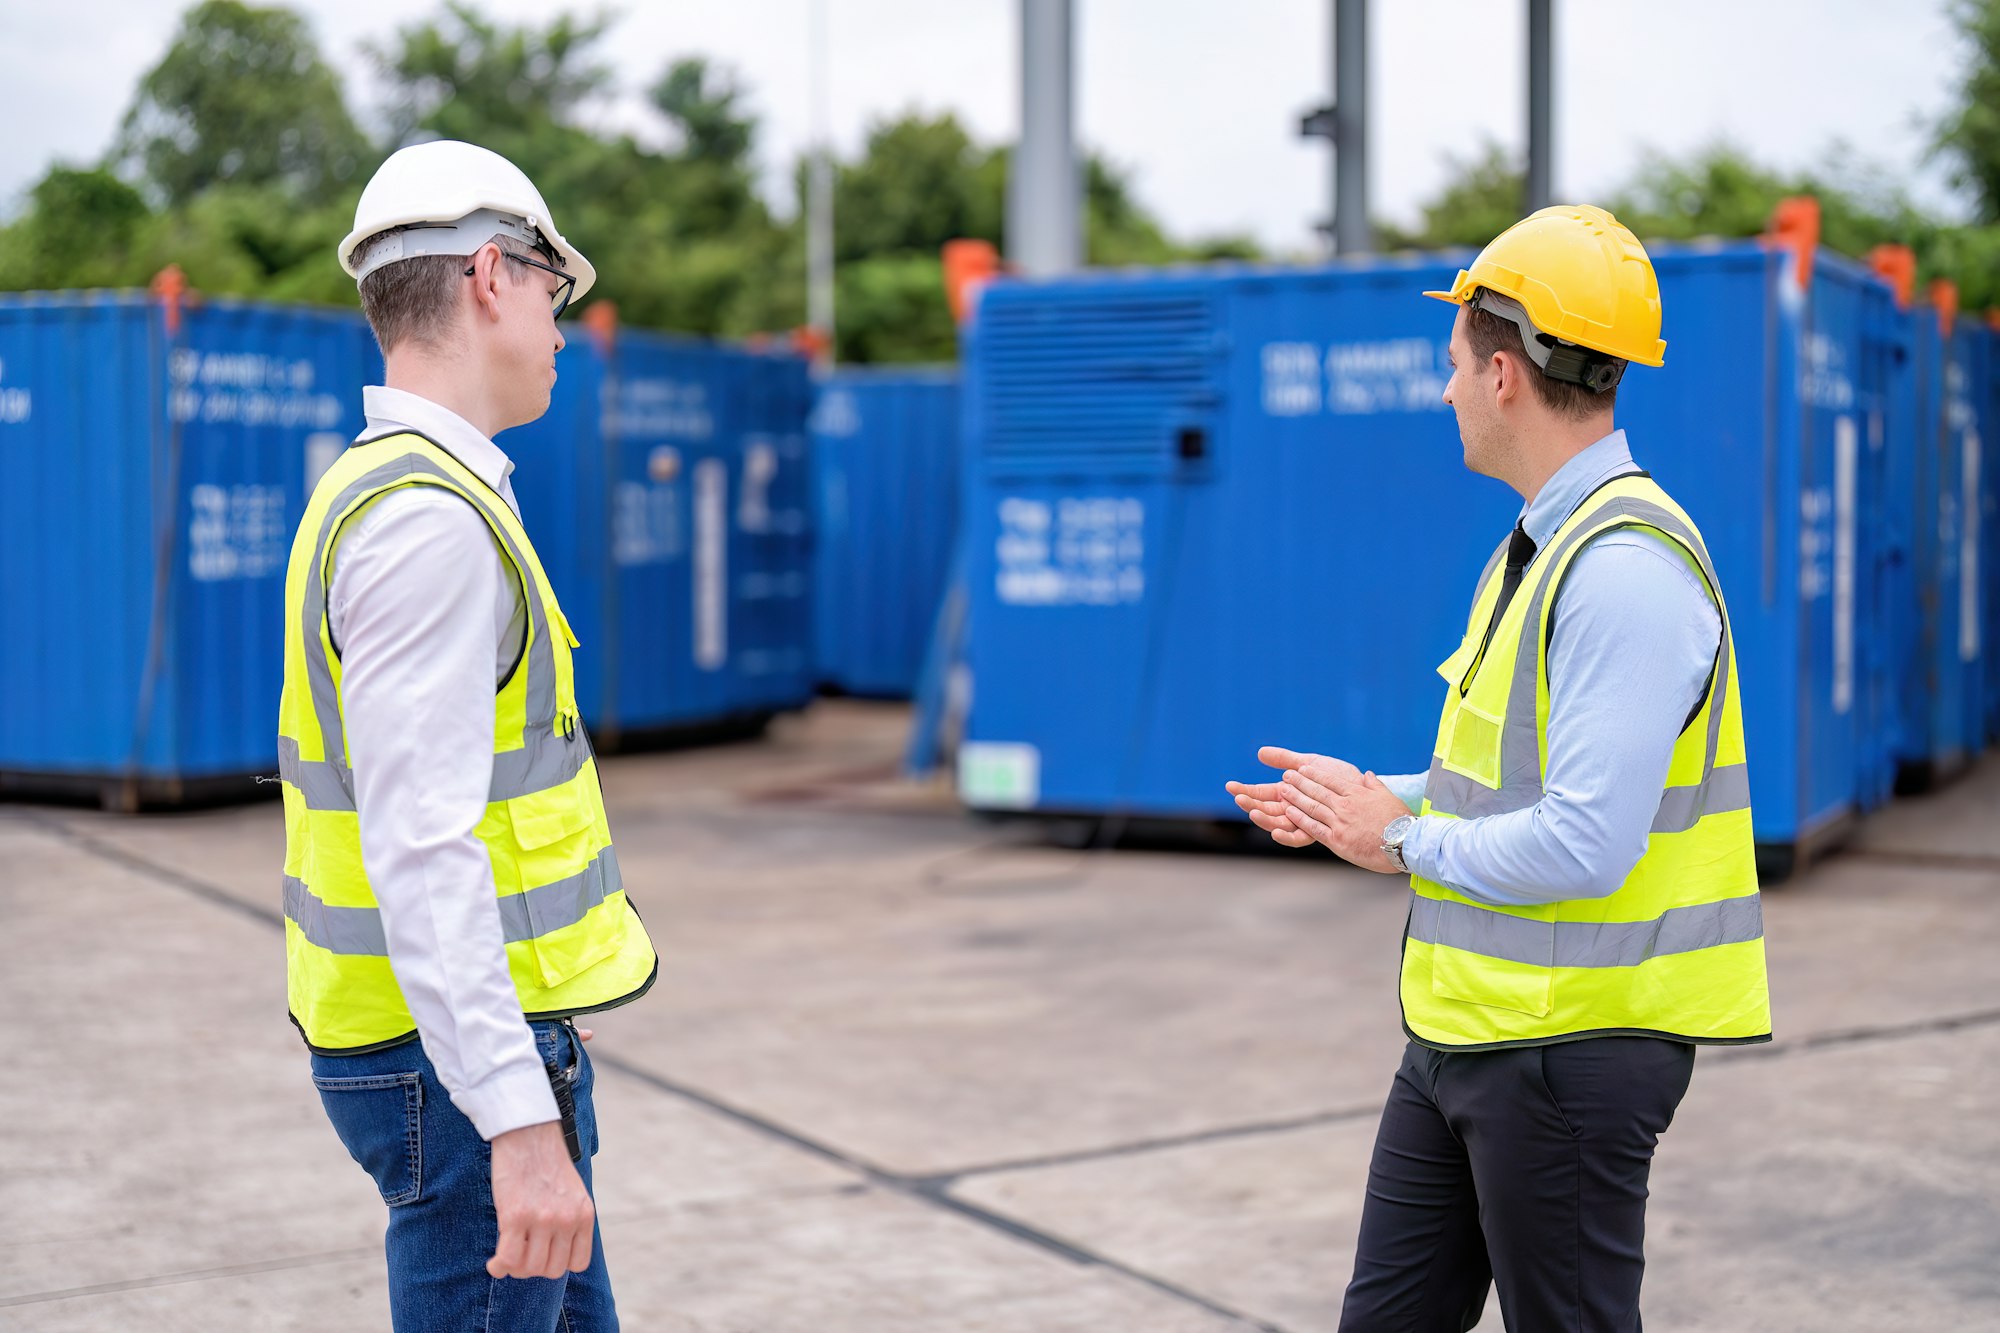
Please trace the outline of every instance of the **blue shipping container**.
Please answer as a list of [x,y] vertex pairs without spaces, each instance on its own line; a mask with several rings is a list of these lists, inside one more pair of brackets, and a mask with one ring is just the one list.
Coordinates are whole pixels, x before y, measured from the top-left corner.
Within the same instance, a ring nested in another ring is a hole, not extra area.
[[[1255,747],[1273,742],[1340,754],[1385,771],[1421,771],[1429,760],[1439,689],[1432,667],[1457,646],[1473,581],[1520,508],[1510,489],[1467,472],[1443,390],[1451,312],[1417,294],[1450,283],[1460,256],[1379,259],[1302,272],[1216,270],[997,284],[986,291],[968,350],[966,533],[972,702],[958,769],[962,796],[974,808],[1235,818],[1222,781],[1255,773]],[[1738,243],[1657,253],[1669,344],[1666,369],[1636,368],[1621,388],[1618,417],[1638,457],[1691,512],[1711,543],[1738,636],[1758,839],[1788,849],[1826,839],[1881,795],[1892,656],[1861,651],[1878,604],[1889,412],[1886,377],[1898,331],[1889,290],[1858,267],[1822,253],[1802,287],[1791,254]]]
[[548,414],[498,440],[516,461],[521,508],[580,642],[579,702],[598,742],[609,749],[625,738],[757,719],[805,705],[810,696],[805,420],[810,388],[803,360],[669,335],[620,330],[608,355],[590,337],[574,337],[558,362],[559,380]]
[[1933,308],[1918,308],[1911,313],[1913,433],[1897,476],[1898,504],[1909,517],[1911,574],[1904,584],[1911,594],[1899,626],[1903,706],[1897,734],[1902,785],[1916,789],[1961,770],[1982,747],[1986,728],[1987,692],[1984,633],[1988,611],[1982,595],[1982,532],[1988,482],[1982,479],[1981,390],[1987,381],[1985,331],[1968,320],[1943,317]]
[[816,678],[825,687],[856,695],[908,697],[916,687],[945,587],[956,529],[960,444],[958,379],[955,370],[840,371],[820,384],[811,425],[815,534],[813,599]]
[[0,617],[14,627],[17,650],[1,655],[0,782],[13,791],[83,793],[120,807],[253,792],[246,775],[274,772],[285,566],[308,487],[362,426],[360,386],[380,377],[380,362],[364,323],[354,314],[217,300],[190,307],[170,333],[161,305],[137,293],[0,296]]

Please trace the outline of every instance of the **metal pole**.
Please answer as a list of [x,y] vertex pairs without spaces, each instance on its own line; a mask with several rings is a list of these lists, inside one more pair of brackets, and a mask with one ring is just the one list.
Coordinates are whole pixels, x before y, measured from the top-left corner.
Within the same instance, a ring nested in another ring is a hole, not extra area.
[[826,362],[832,364],[835,323],[833,178],[827,64],[827,0],[812,0],[809,27],[809,53],[814,147],[807,179],[808,324],[822,333],[827,341]]
[[1008,184],[1006,247],[1010,260],[1022,272],[1032,276],[1055,275],[1073,270],[1082,263],[1082,194],[1073,123],[1073,10],[1071,0],[1021,0],[1021,69],[1020,136],[1013,157]]
[[1335,137],[1334,237],[1337,254],[1363,253],[1373,249],[1374,242],[1368,213],[1367,140],[1367,51],[1366,30],[1367,0],[1335,0],[1334,49],[1336,78],[1334,103]]
[[1552,84],[1552,0],[1528,0],[1528,146],[1525,185],[1525,211],[1531,213],[1551,205],[1553,201]]

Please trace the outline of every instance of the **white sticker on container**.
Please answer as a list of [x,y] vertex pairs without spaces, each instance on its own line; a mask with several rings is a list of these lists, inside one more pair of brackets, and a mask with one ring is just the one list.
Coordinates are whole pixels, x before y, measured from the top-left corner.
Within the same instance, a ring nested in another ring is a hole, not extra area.
[[1300,342],[1273,342],[1265,345],[1261,350],[1263,409],[1269,416],[1286,417],[1318,414],[1322,405],[1319,354],[1316,344]]
[[600,401],[604,431],[632,439],[661,438],[701,441],[711,438],[715,431],[714,418],[707,402],[707,386],[697,381],[684,382],[666,378],[630,378],[606,382]]
[[727,661],[727,550],[728,532],[727,467],[721,460],[712,458],[699,461],[693,470],[693,660],[701,670],[719,670]]
[[282,570],[289,540],[284,487],[251,484],[228,486],[197,484],[189,490],[189,573],[198,583],[263,578]]
[[1325,357],[1327,411],[1337,415],[1365,415],[1448,410],[1442,396],[1450,375],[1449,346],[1424,337],[1329,345]]
[[[18,386],[6,386],[0,382],[0,425],[22,424],[32,417],[32,392],[29,388]],[[0,362],[0,381],[4,381],[5,368],[4,362]]]
[[857,434],[861,427],[861,417],[853,393],[842,389],[828,389],[822,393],[810,419],[809,428],[814,432],[826,437],[847,438]]
[[1009,497],[999,505],[1000,532],[996,540],[996,595],[1002,603],[1013,605],[1113,605],[1140,600],[1144,594],[1144,505],[1136,497],[1060,497],[1048,500]]
[[1829,335],[1817,332],[1806,339],[1800,374],[1800,393],[1806,405],[1834,411],[1846,411],[1853,408],[1856,396],[1841,344]]
[[348,438],[337,432],[316,432],[307,436],[304,442],[305,482],[304,493],[309,498],[321,479],[348,446]]
[[614,563],[623,568],[670,562],[684,556],[686,547],[681,514],[681,494],[679,485],[623,481],[614,484],[612,499],[612,549]]
[[973,807],[989,809],[1031,809],[1039,802],[1039,749],[1033,745],[1024,743],[967,741],[960,746],[957,758],[958,789],[961,800]]
[[1858,457],[1858,425],[1852,415],[1843,415],[1834,420],[1835,461],[1833,583],[1833,672],[1832,703],[1835,714],[1846,714],[1851,708],[1853,694],[1856,488]]
[[170,416],[173,421],[328,430],[338,426],[345,411],[339,395],[314,391],[314,365],[309,359],[288,360],[261,352],[202,351],[182,348],[170,356]]
[[770,488],[778,473],[778,455],[772,441],[761,437],[748,437],[745,442],[743,473],[738,505],[738,524],[744,532],[762,533],[771,530],[772,516],[769,501]]
[[1959,652],[1961,661],[1970,663],[1978,659],[1981,647],[1980,582],[1980,535],[1981,521],[1980,486],[1982,462],[1980,436],[1975,428],[1968,426],[1963,435],[1963,499],[1960,532],[1960,621]]

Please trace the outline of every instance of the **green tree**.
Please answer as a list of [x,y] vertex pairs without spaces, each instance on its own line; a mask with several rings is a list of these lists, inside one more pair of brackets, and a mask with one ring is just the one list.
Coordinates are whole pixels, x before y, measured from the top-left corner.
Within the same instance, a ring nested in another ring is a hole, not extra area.
[[1973,193],[1979,206],[1979,221],[2000,224],[2000,0],[1954,0],[1950,15],[1970,53],[1955,104],[1939,126],[1936,145],[1955,162],[1955,182]]
[[107,169],[82,169],[54,165],[28,193],[28,210],[20,220],[0,233],[0,287],[18,289],[67,286],[113,286],[125,282],[134,246],[153,215],[140,193]]
[[168,206],[183,204],[210,187],[225,184],[272,185],[299,199],[317,199],[358,179],[374,165],[371,148],[348,114],[336,76],[323,62],[306,21],[288,9],[255,7],[232,0],[204,0],[186,13],[167,55],[143,77],[111,153],[113,162],[134,167]]
[[1450,176],[1438,194],[1420,208],[1420,223],[1410,230],[1389,222],[1375,222],[1378,242],[1384,249],[1439,248],[1482,246],[1521,217],[1526,175],[1517,158],[1489,140],[1477,154],[1467,159],[1446,155]]
[[769,212],[757,193],[752,154],[755,142],[755,121],[741,106],[742,93],[733,75],[697,58],[675,61],[649,91],[650,101],[675,132],[680,144],[655,183],[669,190],[666,206],[674,231],[686,235],[721,235],[747,228],[765,230],[772,225]]
[[934,258],[945,241],[961,237],[1000,242],[1004,205],[1004,179],[982,170],[993,154],[977,145],[952,113],[929,117],[914,112],[871,126],[860,160],[836,166],[834,194],[836,260],[845,263],[873,256],[924,253]]
[[747,162],[754,144],[755,123],[741,106],[742,91],[732,74],[715,69],[701,57],[675,61],[649,91],[650,101],[680,130],[683,157],[737,167]]
[[611,22],[604,14],[588,20],[561,13],[545,27],[503,27],[483,17],[472,5],[452,0],[439,16],[401,28],[391,45],[368,44],[364,48],[392,89],[386,110],[393,139],[400,144],[419,132],[494,145],[495,137],[513,139],[572,125],[576,111],[610,86],[610,67],[590,56]]

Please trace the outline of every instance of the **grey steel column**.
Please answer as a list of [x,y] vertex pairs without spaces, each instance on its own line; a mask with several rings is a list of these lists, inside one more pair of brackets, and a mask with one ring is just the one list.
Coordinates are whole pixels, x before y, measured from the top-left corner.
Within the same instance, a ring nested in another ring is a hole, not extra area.
[[810,90],[813,145],[807,175],[808,323],[828,339],[827,364],[834,362],[835,316],[833,178],[830,130],[827,13],[828,0],[813,0],[809,15]]
[[1336,0],[1334,46],[1336,76],[1334,105],[1335,135],[1334,237],[1337,254],[1355,254],[1373,250],[1374,240],[1368,215],[1367,136],[1368,119],[1366,18],[1368,0]]
[[1549,206],[1553,201],[1552,82],[1552,0],[1528,0],[1528,146],[1525,185],[1525,211],[1532,212]]
[[1077,269],[1083,258],[1082,184],[1074,138],[1073,105],[1073,11],[1071,0],[1021,0],[1020,48],[1021,66],[1020,134],[1009,172],[1005,242],[1008,258],[1020,272],[1033,276],[1055,275]]

